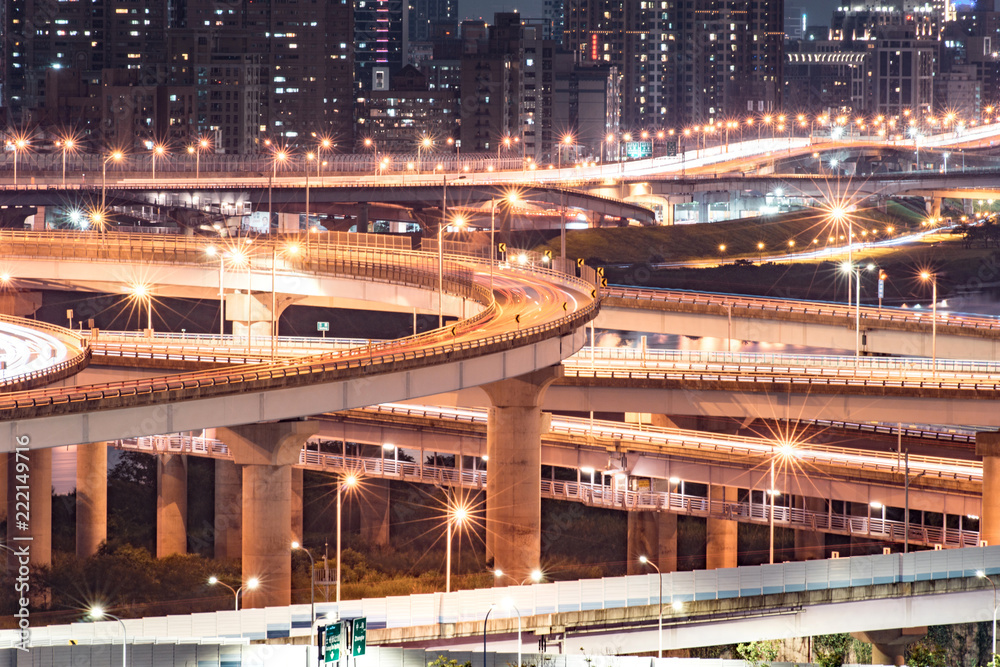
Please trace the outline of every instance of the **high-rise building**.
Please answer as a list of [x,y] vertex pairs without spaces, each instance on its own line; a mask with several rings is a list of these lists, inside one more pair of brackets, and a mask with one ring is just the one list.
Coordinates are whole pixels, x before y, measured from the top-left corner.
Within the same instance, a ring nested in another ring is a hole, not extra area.
[[392,75],[403,68],[408,50],[409,31],[408,26],[409,15],[407,2],[403,0],[353,0],[353,24],[354,88],[359,98],[368,90],[388,90]]
[[624,130],[684,125],[689,123],[716,120],[731,113],[760,112],[781,106],[784,23],[783,1],[761,2],[745,0],[570,0],[566,17],[565,45],[575,53],[580,63],[603,63],[617,67],[622,77],[621,89],[623,93],[621,125]]

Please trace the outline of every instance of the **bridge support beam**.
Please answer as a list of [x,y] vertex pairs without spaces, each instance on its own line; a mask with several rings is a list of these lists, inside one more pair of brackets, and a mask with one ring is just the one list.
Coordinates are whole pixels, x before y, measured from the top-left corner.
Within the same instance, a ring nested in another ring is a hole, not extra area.
[[905,664],[905,651],[909,645],[918,641],[927,634],[927,627],[908,628],[852,633],[855,638],[872,644],[872,665],[894,665],[901,666]]
[[373,479],[365,482],[365,493],[358,500],[360,508],[361,534],[362,540],[372,546],[384,547],[389,545],[390,527],[390,481],[382,479]]
[[303,477],[304,469],[293,467],[291,471],[291,517],[290,528],[293,541],[303,543],[304,514],[303,516],[303,491],[304,481]]
[[107,540],[107,442],[76,445],[76,552],[77,558],[88,558],[96,553],[101,543]]
[[[645,574],[650,572],[649,566],[641,564],[638,560],[640,556],[646,556],[658,567],[661,573],[677,571],[677,515],[666,511],[645,511],[641,512],[628,512],[628,557],[627,574]],[[666,492],[670,486],[667,480],[651,480],[651,490],[655,492]]]
[[[825,533],[813,530],[794,530],[794,548],[795,560],[799,561],[816,560],[825,558]],[[794,499],[795,506],[814,512],[823,512],[827,510],[826,500],[819,498],[805,497],[799,496]]]
[[[706,529],[707,546],[706,557],[706,569],[732,568],[737,566],[738,542],[738,523],[734,520],[723,519],[708,517]],[[719,501],[727,503],[738,503],[738,488],[718,485],[711,485],[709,492],[711,501]]]
[[[51,520],[52,478],[52,449],[44,449],[33,449],[27,453],[27,461],[22,454],[20,461],[14,453],[8,455],[7,474],[7,503],[8,511],[7,534],[7,545],[16,546],[20,538],[30,537],[31,565],[51,565]],[[24,495],[17,497],[17,486],[23,486],[24,474],[28,475],[28,496],[30,500],[29,528],[25,530],[17,530],[17,512],[25,508],[18,508],[16,503],[24,501]],[[8,553],[8,564],[16,563],[16,558]],[[17,463],[27,464],[27,474],[24,465],[19,473]]]
[[262,586],[244,594],[244,607],[286,606],[290,604],[291,564],[292,465],[298,461],[300,450],[307,439],[319,430],[316,422],[290,421],[246,425],[217,429],[217,437],[227,445],[235,462],[243,468],[242,511],[243,518],[242,539],[242,564],[243,582],[254,575],[262,578]]
[[156,539],[157,559],[170,555],[187,553],[187,463],[185,455],[171,454],[163,454],[157,457],[157,516]]
[[242,472],[236,464],[228,460],[216,459],[215,466],[214,557],[222,561],[240,558],[242,541]]
[[982,504],[980,528],[980,539],[991,546],[1000,545],[1000,432],[977,432],[975,438],[976,455],[982,457],[983,467]]
[[547,430],[541,407],[547,387],[562,374],[562,366],[543,369],[518,377],[482,385],[492,404],[489,410],[487,426],[487,453],[489,457],[489,473],[487,481],[486,538],[487,559],[493,558],[494,567],[510,574],[510,579],[499,576],[498,581],[521,581],[539,566],[541,542],[540,535],[541,433]]
[[934,217],[936,218],[941,216],[943,198],[939,197],[930,197],[925,199],[925,205],[928,216]]

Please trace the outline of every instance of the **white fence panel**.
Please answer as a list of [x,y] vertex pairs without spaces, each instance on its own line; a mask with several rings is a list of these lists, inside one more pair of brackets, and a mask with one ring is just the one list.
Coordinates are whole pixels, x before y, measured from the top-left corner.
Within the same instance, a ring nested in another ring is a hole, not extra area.
[[694,572],[694,576],[695,588],[694,592],[695,600],[712,600],[717,598],[718,584],[718,570],[709,570],[707,571],[698,571]]
[[627,595],[626,584],[624,578],[604,578],[604,596],[605,608],[611,608],[625,606]]
[[900,559],[897,555],[874,557],[872,563],[872,583],[877,585],[880,584],[891,584],[897,582]]
[[817,560],[806,562],[806,590],[821,590],[827,588],[829,565],[833,560]]
[[556,597],[557,591],[557,586],[553,583],[547,583],[545,584],[539,584],[534,586],[535,590],[534,602],[535,608],[534,614],[548,614],[555,613],[558,606],[558,602]]
[[457,623],[460,616],[460,609],[459,605],[460,599],[458,595],[440,595],[439,610],[439,623],[450,624]]
[[760,567],[761,571],[761,582],[762,594],[767,595],[784,593],[784,566],[780,564],[765,564]]
[[240,612],[231,612],[235,614],[242,614],[242,627],[239,635],[253,640],[262,640],[267,638],[267,618],[265,609],[245,609]]
[[961,549],[963,560],[963,566],[962,564],[963,576],[969,577],[977,576],[977,572],[981,571],[986,572],[985,564],[986,564],[985,558],[987,550],[979,547]]
[[580,587],[581,597],[581,611],[604,609],[604,579],[592,579],[590,580],[581,580],[577,583]]
[[387,618],[388,598],[380,598],[370,599],[363,599],[362,614],[366,619],[367,627],[371,629],[381,629],[386,627]]
[[416,625],[412,619],[412,599],[407,597],[395,596],[387,599],[387,627],[406,627],[410,625]]
[[581,610],[581,587],[580,582],[574,581],[569,581],[565,582],[557,582],[556,585],[557,594],[558,612],[572,612]]
[[648,574],[628,576],[625,580],[627,595],[627,602],[628,606],[641,606],[652,604],[659,594],[655,573]]
[[740,591],[739,571],[736,567],[717,570],[717,593],[719,599],[728,598],[739,597]]
[[762,575],[760,567],[750,567],[738,568],[740,588],[740,597],[760,595],[762,590]]
[[675,572],[671,574],[673,579],[672,596],[672,601],[676,601],[689,602],[694,600],[695,588],[695,577],[694,572]]
[[291,607],[268,607],[264,609],[265,613],[267,638],[278,638],[290,636],[291,630]]
[[425,625],[431,625],[436,623],[436,607],[434,594],[420,594],[409,597],[411,601],[410,610],[410,625],[418,626]]
[[806,590],[806,562],[790,562],[783,565],[783,588],[785,593],[801,592]]
[[829,588],[849,587],[851,582],[851,559],[845,558],[843,559],[835,559],[829,561],[827,571],[827,579]]
[[845,560],[850,563],[850,580],[852,586],[869,586],[872,582],[872,556],[864,556],[862,557],[853,557]]
[[[141,630],[138,628],[133,628],[139,632],[136,634],[146,637],[166,636],[168,632],[168,617],[147,617],[142,620]],[[94,628],[94,636],[99,637],[107,637],[109,630],[120,634],[121,630],[117,627],[112,628],[112,626],[118,626],[117,622],[102,622],[93,624]],[[187,634],[193,634],[196,630],[189,627]],[[134,624],[130,623],[126,625],[126,628]],[[234,610],[233,615],[237,614]]]

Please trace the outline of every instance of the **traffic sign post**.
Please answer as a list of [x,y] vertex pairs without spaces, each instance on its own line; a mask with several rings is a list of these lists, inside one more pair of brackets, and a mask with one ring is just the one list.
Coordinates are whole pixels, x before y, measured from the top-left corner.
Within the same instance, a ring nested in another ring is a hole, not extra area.
[[364,656],[366,652],[366,642],[367,624],[365,616],[351,620],[351,655],[354,657]]
[[322,337],[325,338],[325,334],[329,331],[330,327],[329,322],[317,321],[317,331],[322,332]]
[[341,658],[343,642],[343,623],[338,621],[338,622],[325,626],[322,629],[324,639],[322,661],[323,667],[328,667],[338,664]]

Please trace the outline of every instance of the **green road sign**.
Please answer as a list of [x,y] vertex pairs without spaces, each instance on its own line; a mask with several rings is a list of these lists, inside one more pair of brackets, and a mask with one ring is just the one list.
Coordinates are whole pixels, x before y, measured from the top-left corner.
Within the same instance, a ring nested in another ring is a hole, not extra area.
[[323,322],[319,321],[321,322],[317,322],[317,331],[326,332],[330,330],[329,322]]
[[324,665],[338,664],[340,660],[342,643],[342,622],[337,622],[324,627]]
[[365,655],[366,649],[366,641],[367,625],[366,618],[362,617],[353,620],[352,625],[352,655],[356,657]]

